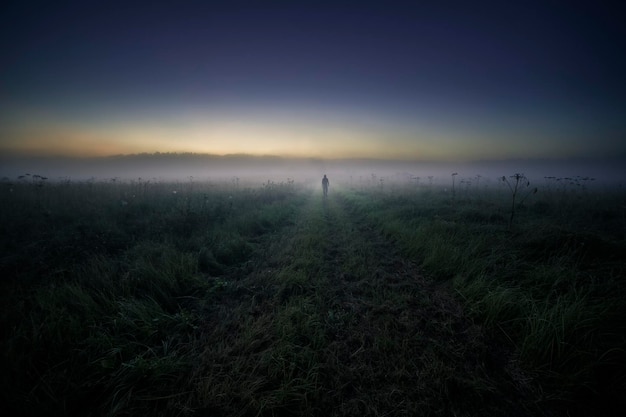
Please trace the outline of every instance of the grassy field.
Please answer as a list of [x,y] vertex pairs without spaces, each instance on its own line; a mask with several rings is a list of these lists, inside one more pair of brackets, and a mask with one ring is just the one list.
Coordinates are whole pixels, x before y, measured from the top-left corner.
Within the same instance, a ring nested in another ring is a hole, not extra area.
[[385,415],[476,416],[605,416],[626,406],[626,193],[621,189],[591,188],[581,178],[565,183],[548,178],[536,191],[522,183],[518,191],[502,182],[482,185],[457,182],[452,190],[427,184],[358,183],[334,184],[327,199],[322,198],[321,187],[310,188],[292,181],[251,186],[241,183],[118,181],[49,184],[40,178],[0,183],[0,250],[3,403],[11,415],[107,416],[270,415],[348,416]]

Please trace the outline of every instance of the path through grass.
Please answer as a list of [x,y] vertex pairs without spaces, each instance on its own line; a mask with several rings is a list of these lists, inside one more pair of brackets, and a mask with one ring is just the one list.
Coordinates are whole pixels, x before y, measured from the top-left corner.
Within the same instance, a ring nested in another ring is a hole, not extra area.
[[219,415],[519,415],[538,414],[531,387],[510,353],[489,344],[481,328],[470,321],[446,288],[436,285],[421,275],[416,265],[405,260],[396,249],[363,219],[350,215],[341,196],[336,194],[325,200],[315,194],[310,196],[291,232],[276,236],[257,265],[249,268],[244,276],[234,277],[232,295],[211,309],[204,324],[206,346],[196,376],[196,398],[203,412]]
[[[535,416],[607,414],[576,392],[599,392],[611,409],[623,384],[623,254],[623,214],[605,209],[599,201],[593,213],[607,221],[598,233],[553,224],[572,216],[572,212],[549,214],[564,206],[548,201],[522,210],[509,231],[496,198],[451,199],[441,190],[333,189],[327,200],[316,190],[268,182],[257,188],[212,183],[138,183],[62,184],[39,187],[19,183],[0,207],[0,308],[2,401],[11,415],[106,416],[284,416],[403,416]],[[603,380],[597,369],[612,377],[593,385],[578,382]],[[546,384],[545,369],[555,376]]]

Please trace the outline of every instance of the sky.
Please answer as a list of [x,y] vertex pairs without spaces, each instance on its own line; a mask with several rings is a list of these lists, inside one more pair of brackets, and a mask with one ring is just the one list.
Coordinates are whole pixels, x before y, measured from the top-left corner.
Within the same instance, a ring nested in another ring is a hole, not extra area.
[[109,1],[8,1],[0,14],[0,155],[100,156],[160,152],[271,155],[325,158],[364,158],[441,161],[525,158],[593,158],[626,157],[626,36],[624,7],[615,2],[500,1],[496,2],[416,2],[229,1],[123,2]]

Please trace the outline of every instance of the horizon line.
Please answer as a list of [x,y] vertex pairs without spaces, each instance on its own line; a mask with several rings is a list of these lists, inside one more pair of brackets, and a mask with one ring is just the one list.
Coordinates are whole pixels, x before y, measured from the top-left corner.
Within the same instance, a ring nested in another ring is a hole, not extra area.
[[221,154],[217,153],[182,151],[160,151],[125,153],[120,153],[105,155],[85,155],[32,153],[6,150],[0,150],[0,159],[10,159],[14,158],[25,159],[44,159],[48,160],[57,159],[83,160],[123,158],[145,156],[151,157],[166,156],[178,156],[220,158],[280,159],[287,160],[347,161],[370,161],[408,163],[414,162],[427,163],[485,163],[519,161],[590,161],[613,160],[626,160],[626,155],[616,154],[602,156],[598,155],[588,156],[583,155],[558,157],[554,156],[513,156],[497,158],[401,158],[366,156],[345,156],[337,157],[278,154],[232,153]]

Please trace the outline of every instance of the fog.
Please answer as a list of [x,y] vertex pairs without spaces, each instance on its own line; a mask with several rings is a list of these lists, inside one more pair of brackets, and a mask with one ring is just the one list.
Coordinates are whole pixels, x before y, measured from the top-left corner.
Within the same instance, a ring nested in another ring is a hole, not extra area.
[[196,154],[168,154],[156,153],[92,158],[0,156],[0,177],[4,181],[26,181],[34,175],[45,177],[49,181],[130,181],[232,181],[236,179],[249,183],[283,182],[290,180],[301,182],[317,181],[326,173],[333,183],[372,184],[382,181],[389,183],[398,182],[447,186],[451,184],[452,173],[456,173],[456,181],[479,181],[483,184],[495,183],[499,178],[519,173],[524,174],[531,182],[543,183],[547,177],[562,178],[585,178],[591,184],[621,186],[626,183],[625,162],[624,158],[602,159],[547,159],[456,162],[408,161],[365,159],[325,159],[238,155],[220,156]]

